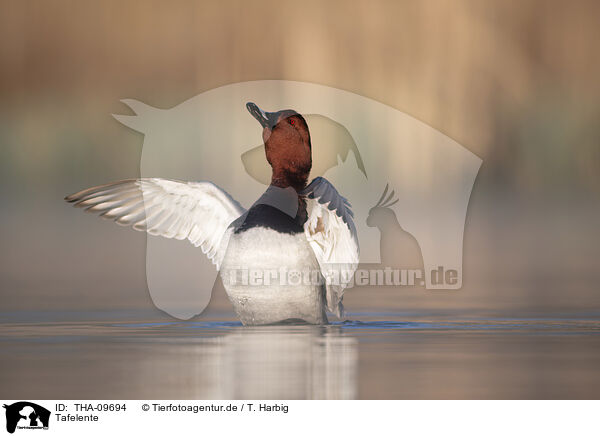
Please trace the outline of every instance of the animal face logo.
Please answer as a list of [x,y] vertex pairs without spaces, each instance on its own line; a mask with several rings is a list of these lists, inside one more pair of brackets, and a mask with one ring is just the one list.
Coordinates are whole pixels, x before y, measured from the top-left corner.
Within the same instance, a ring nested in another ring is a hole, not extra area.
[[[325,176],[352,205],[359,243],[361,263],[378,264],[398,251],[395,244],[408,239],[415,247],[423,273],[423,287],[427,289],[459,289],[462,285],[462,252],[464,227],[471,190],[482,161],[479,157],[438,131],[400,111],[364,97],[334,88],[307,83],[275,80],[232,84],[200,94],[170,109],[157,109],[135,100],[122,100],[136,115],[114,115],[119,122],[145,135],[140,167],[142,177],[160,177],[184,180],[210,181],[223,188],[245,207],[250,206],[265,190],[270,181],[271,169],[266,160],[261,130],[246,110],[245,102],[255,101],[265,108],[292,108],[303,115],[309,127],[312,145],[312,169],[310,177]],[[180,319],[188,319],[202,312],[209,302],[217,271],[201,251],[184,242],[147,235],[146,274],[150,294],[157,307]],[[453,281],[435,281],[435,273],[441,269],[453,272]]]
[[389,184],[386,184],[384,191],[379,200],[374,207],[369,210],[369,214],[366,223],[369,227],[376,227],[381,230],[387,218],[391,218],[392,214],[395,218],[395,214],[391,208],[394,204],[398,203],[399,199],[394,197],[395,193],[393,189],[386,198],[388,192]]
[[6,430],[10,433],[14,433],[17,428],[21,429],[48,429],[50,416],[51,412],[43,407],[31,402],[22,401],[8,405],[4,405],[6,417]]

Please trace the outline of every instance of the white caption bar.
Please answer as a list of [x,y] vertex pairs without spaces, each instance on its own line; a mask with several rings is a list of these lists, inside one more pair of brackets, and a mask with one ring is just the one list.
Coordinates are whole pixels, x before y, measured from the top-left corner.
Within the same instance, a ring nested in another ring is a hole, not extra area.
[[187,401],[168,400],[130,401],[93,401],[4,400],[3,429],[20,436],[39,435],[35,430],[45,429],[42,435],[106,435],[108,431],[120,434],[134,434],[140,432],[145,435],[186,434],[192,432],[217,431],[221,434],[299,435],[320,434],[332,431],[348,435],[371,434],[375,431],[433,435],[447,434],[473,435],[542,434],[547,435],[582,434],[599,431],[596,417],[600,401],[270,401],[266,400],[222,401],[203,400]]

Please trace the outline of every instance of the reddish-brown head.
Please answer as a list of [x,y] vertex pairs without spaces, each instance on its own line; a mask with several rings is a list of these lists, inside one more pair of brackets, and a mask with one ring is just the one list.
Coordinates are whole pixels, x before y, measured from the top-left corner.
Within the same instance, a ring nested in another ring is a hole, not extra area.
[[307,123],[301,115],[292,110],[283,110],[276,112],[265,112],[253,103],[247,103],[248,110],[260,123],[263,127],[263,140],[265,144],[266,157],[273,170],[271,184],[283,188],[290,186],[300,192],[306,185],[312,164],[310,135]]

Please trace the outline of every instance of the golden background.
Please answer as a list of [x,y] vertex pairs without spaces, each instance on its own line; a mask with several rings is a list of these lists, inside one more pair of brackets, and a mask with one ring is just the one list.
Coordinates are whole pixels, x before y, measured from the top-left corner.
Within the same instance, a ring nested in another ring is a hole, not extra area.
[[[0,178],[2,188],[0,281],[3,312],[52,309],[75,310],[154,309],[145,289],[144,235],[81,214],[62,202],[62,196],[89,186],[138,175],[143,137],[117,123],[109,114],[129,111],[118,100],[131,97],[167,109],[193,96],[222,85],[248,80],[281,79],[318,83],[364,95],[416,117],[459,142],[484,160],[471,199],[465,234],[464,289],[455,293],[381,289],[348,291],[345,305],[350,312],[373,309],[440,310],[472,309],[482,312],[599,312],[599,278],[600,108],[599,3],[594,1],[378,1],[278,2],[104,1],[4,1],[0,3]],[[215,310],[229,309],[221,294],[212,305]]]

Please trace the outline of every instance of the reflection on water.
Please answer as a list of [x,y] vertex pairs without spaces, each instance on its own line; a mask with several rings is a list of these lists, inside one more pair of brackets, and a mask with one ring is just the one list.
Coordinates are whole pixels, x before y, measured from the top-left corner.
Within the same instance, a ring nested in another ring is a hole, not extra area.
[[[281,327],[276,328],[264,327],[238,328],[221,336],[209,338],[200,338],[186,345],[170,345],[166,347],[158,347],[154,353],[148,349],[148,357],[138,362],[137,376],[141,382],[154,379],[162,370],[172,366],[170,378],[174,396],[183,385],[189,396],[197,398],[274,399],[352,399],[356,397],[356,371],[357,359],[356,340],[351,337],[344,337],[340,330],[305,326],[299,327]],[[163,354],[166,350],[173,362],[167,362]]]
[[300,326],[243,327],[237,322],[203,323],[165,322],[110,324],[90,323],[4,324],[2,359],[10,368],[11,376],[0,376],[3,384],[14,396],[92,398],[201,398],[226,399],[354,399],[357,394],[357,340],[336,327]]
[[56,322],[50,315],[43,322],[27,323],[12,319],[0,324],[0,383],[4,397],[39,399],[50,398],[73,399],[325,399],[394,398],[597,398],[600,391],[600,323],[596,315],[586,318],[526,319],[479,319],[417,318],[399,314],[355,314],[352,320],[325,326],[294,326],[244,327],[238,322],[178,322],[134,321],[99,321],[86,314],[87,321]]

